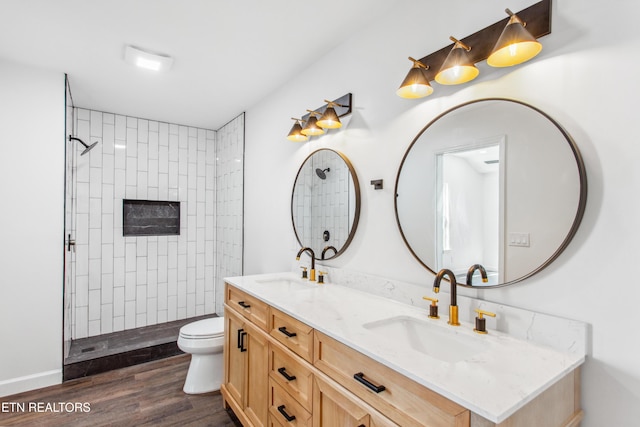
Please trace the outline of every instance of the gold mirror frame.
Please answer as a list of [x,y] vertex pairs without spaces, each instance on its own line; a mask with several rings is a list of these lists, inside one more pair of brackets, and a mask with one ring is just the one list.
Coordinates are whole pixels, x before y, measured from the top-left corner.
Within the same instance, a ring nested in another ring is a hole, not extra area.
[[[560,133],[569,146],[575,160],[578,174],[579,193],[575,216],[572,223],[560,245],[547,259],[534,269],[518,278],[491,286],[472,286],[476,289],[491,289],[513,284],[526,279],[538,273],[551,264],[568,246],[578,229],[584,214],[587,198],[587,182],[585,166],[581,155],[575,142],[562,126],[547,114],[539,109],[523,102],[506,98],[485,98],[467,102],[452,108],[442,113],[429,122],[415,137],[406,151],[401,162],[396,176],[394,204],[394,209],[398,228],[405,244],[416,260],[425,268],[435,275],[436,271],[414,251],[409,242],[401,224],[398,208],[398,196],[400,179],[403,167],[414,146],[428,129],[445,116],[464,107],[474,104],[489,101],[501,101],[515,103],[533,110],[548,120]],[[457,283],[464,287],[470,287],[464,283]]]
[[[307,242],[303,242],[301,238],[301,234],[298,229],[294,212],[294,206],[296,195],[296,190],[298,182],[304,169],[308,162],[312,161],[313,157],[319,153],[324,152],[328,152],[333,153],[341,159],[347,167],[353,187],[355,204],[353,212],[353,220],[349,230],[348,236],[342,246],[336,249],[335,254],[331,251],[333,255],[329,258],[321,259],[320,254],[321,251],[317,252],[314,248],[315,259],[324,261],[336,258],[344,252],[350,244],[358,227],[361,205],[361,198],[359,182],[354,167],[346,156],[338,151],[326,148],[322,148],[313,152],[304,160],[297,173],[293,186],[291,200],[291,219],[294,232],[297,240],[301,247],[312,246]],[[313,165],[311,165],[313,173]]]

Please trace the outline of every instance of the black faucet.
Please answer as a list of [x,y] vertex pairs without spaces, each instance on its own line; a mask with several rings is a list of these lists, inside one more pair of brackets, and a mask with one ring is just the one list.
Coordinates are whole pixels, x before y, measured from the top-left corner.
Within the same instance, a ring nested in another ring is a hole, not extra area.
[[296,257],[296,260],[300,260],[300,256],[301,256],[303,252],[308,252],[310,256],[311,260],[311,268],[309,274],[309,279],[310,281],[314,281],[316,280],[315,275],[315,256],[314,252],[311,248],[307,247],[304,247],[299,250]]
[[325,255],[328,250],[332,250],[334,251],[334,255],[337,255],[337,249],[333,246],[326,246],[323,250],[321,254],[321,259],[323,260],[325,259]]
[[469,269],[466,276],[466,283],[468,286],[472,286],[472,281],[473,275],[476,270],[479,270],[481,274],[482,280],[483,283],[487,283],[488,279],[486,271],[484,267],[480,264],[473,264]]
[[438,272],[434,281],[433,290],[435,293],[439,293],[440,287],[440,283],[444,277],[444,276],[448,276],[451,286],[451,300],[449,310],[449,319],[448,324],[455,326],[459,326],[460,324],[458,320],[457,292],[457,284],[454,273],[448,269],[443,269]]

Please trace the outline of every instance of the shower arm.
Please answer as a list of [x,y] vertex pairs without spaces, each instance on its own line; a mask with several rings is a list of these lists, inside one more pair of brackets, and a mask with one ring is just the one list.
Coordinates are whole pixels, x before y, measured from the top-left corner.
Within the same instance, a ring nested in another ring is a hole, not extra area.
[[90,147],[85,143],[80,138],[74,137],[70,135],[69,136],[69,141],[77,141],[81,143],[85,148],[86,148]]

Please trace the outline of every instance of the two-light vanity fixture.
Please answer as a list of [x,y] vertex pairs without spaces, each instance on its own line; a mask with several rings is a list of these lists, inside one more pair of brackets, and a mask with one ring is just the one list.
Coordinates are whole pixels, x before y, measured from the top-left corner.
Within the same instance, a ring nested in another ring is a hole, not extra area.
[[455,85],[469,82],[478,76],[479,71],[475,64],[486,59],[488,64],[493,67],[506,67],[520,64],[536,56],[543,47],[536,39],[551,33],[551,0],[543,0],[515,14],[508,9],[504,10],[510,16],[461,40],[449,37],[454,43],[419,60],[409,57],[413,66],[396,92],[398,96],[411,99],[424,97],[434,93],[429,81],[433,80],[443,85]]
[[343,126],[339,118],[351,113],[352,95],[353,94],[349,93],[333,101],[325,100],[326,104],[315,110],[307,110],[308,113],[300,118],[292,118],[295,122],[288,135],[287,139],[294,142],[304,142],[308,140],[310,136],[318,136],[324,134],[326,129],[336,129]]

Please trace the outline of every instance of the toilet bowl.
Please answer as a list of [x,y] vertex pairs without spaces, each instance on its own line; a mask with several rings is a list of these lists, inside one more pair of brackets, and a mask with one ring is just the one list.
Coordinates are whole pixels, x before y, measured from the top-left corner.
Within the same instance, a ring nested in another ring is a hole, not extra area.
[[224,317],[217,317],[197,321],[187,324],[180,329],[177,345],[184,352],[192,355],[191,360],[183,390],[186,394],[199,394],[219,390],[223,377]]

